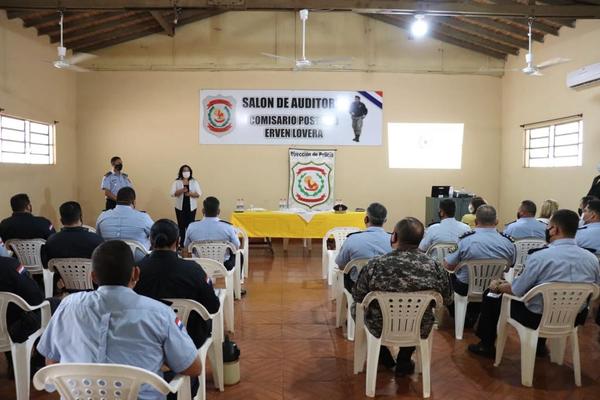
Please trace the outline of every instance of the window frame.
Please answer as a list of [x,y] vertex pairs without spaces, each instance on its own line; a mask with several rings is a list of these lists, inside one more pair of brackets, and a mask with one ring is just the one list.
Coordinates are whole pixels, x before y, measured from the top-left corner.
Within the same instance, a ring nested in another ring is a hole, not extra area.
[[[0,113],[0,164],[39,165],[56,165],[56,122],[49,123],[8,114]],[[21,121],[23,125],[23,129],[17,129],[3,125],[4,118],[14,120]],[[17,143],[23,145],[23,151],[14,151],[5,149],[5,143]],[[23,136],[23,140],[5,139],[5,133],[6,132],[20,132]],[[47,127],[47,133],[41,132],[34,127],[32,132],[32,124],[39,125]],[[20,161],[14,161],[14,155],[19,155],[22,157]],[[46,143],[43,143],[39,138],[46,136]],[[40,152],[43,146],[47,149],[46,153]],[[38,161],[47,156],[47,160]],[[34,140],[32,142],[32,134]]]
[[[523,130],[523,168],[561,168],[578,167],[582,166],[583,150],[583,115],[575,116],[533,124],[522,125]],[[557,133],[557,128],[574,123],[578,124],[576,130],[561,133]],[[574,147],[577,149],[575,154],[568,154],[564,155],[558,154],[557,149],[565,148]],[[557,144],[557,139],[559,140],[569,136],[576,136],[574,141]],[[546,156],[532,155],[536,150],[546,149]],[[547,129],[547,135],[539,136],[535,131]],[[574,159],[576,160],[562,165],[559,160]],[[545,141],[546,145],[537,146],[531,143]],[[547,160],[545,163],[539,160]]]

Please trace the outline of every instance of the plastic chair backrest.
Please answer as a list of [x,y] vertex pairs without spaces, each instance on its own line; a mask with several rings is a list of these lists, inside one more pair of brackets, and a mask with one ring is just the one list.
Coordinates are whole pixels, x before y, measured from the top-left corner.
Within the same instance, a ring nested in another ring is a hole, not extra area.
[[524,238],[522,239],[515,240],[514,244],[516,249],[515,274],[516,277],[522,272],[522,268],[524,265],[528,255],[528,250],[540,248],[547,245],[546,241],[541,239],[535,238]]
[[360,229],[353,227],[337,227],[331,229],[325,234],[324,239],[325,241],[333,236],[336,246],[336,250],[339,250],[343,244],[349,234],[360,231]]
[[244,248],[242,249],[247,250],[249,245],[249,238],[245,230],[239,227],[234,227],[235,230],[238,236],[242,238],[241,248]]
[[218,261],[208,258],[202,258],[194,257],[192,258],[185,258],[185,260],[193,261],[197,263],[205,272],[211,279],[220,278],[226,278],[229,272],[224,266],[222,262]]
[[42,269],[41,252],[41,247],[47,242],[43,239],[29,239],[25,240],[17,239],[11,239],[6,242],[5,246],[11,249],[17,256],[21,264],[28,269]]
[[35,388],[42,391],[46,385],[53,385],[59,393],[62,399],[69,400],[86,399],[125,400],[137,400],[141,384],[149,384],[161,393],[166,394],[172,392],[173,388],[165,381],[157,375],[149,371],[137,367],[115,364],[100,364],[66,363],[64,364],[55,364],[44,367],[35,374],[33,381]]
[[6,352],[11,350],[11,339],[9,335],[7,322],[6,318],[8,306],[11,302],[20,308],[25,311],[29,310],[31,306],[21,297],[15,294],[8,292],[0,292],[0,352]]
[[53,272],[55,271],[59,273],[67,290],[93,290],[94,288],[92,278],[92,264],[91,259],[77,258],[59,258],[55,259],[51,259],[48,263],[48,269]]
[[145,248],[143,244],[135,240],[127,239],[120,239],[124,242],[129,246],[135,258],[137,252],[139,252],[145,256],[145,255],[149,254],[148,250]]
[[170,307],[171,307],[178,317],[183,323],[185,326],[187,323],[191,312],[196,312],[206,321],[212,318],[204,306],[200,303],[190,299],[165,298],[161,300],[163,300],[171,303]]
[[350,273],[353,269],[355,269],[358,276],[364,266],[368,263],[370,259],[368,258],[357,258],[359,259],[354,259],[348,262],[344,268],[343,273],[346,274]]
[[383,321],[381,339],[383,344],[390,345],[404,346],[418,344],[421,338],[420,332],[421,322],[424,314],[432,301],[435,301],[436,307],[441,307],[443,304],[442,296],[437,292],[433,291],[422,291],[402,293],[377,291],[368,293],[362,303],[366,310],[371,301],[376,300],[379,304],[382,313]]
[[450,253],[456,250],[458,246],[453,242],[437,242],[439,243],[434,243],[426,250],[426,255],[435,259],[440,263],[442,263],[445,257]]
[[212,259],[218,261],[222,263],[225,259],[227,255],[229,250],[232,254],[236,252],[235,246],[229,242],[225,241],[195,241],[189,244],[188,249],[189,253],[195,257]]
[[538,328],[540,335],[545,337],[562,336],[567,335],[572,332],[577,314],[588,301],[597,298],[600,292],[600,288],[596,285],[592,283],[560,283],[545,283],[532,288],[523,298],[524,301],[528,301],[534,297],[541,294],[543,301],[543,308],[542,317]]
[[484,291],[488,288],[491,281],[495,279],[501,279],[504,271],[508,265],[508,261],[503,259],[482,259],[478,260],[472,260],[461,262],[457,268],[457,270],[462,267],[468,268],[469,279],[468,296],[469,300],[481,300]]

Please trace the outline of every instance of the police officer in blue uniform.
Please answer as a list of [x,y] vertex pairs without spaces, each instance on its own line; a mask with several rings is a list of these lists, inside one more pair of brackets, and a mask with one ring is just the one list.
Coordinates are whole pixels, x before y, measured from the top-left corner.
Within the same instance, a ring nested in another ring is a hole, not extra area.
[[[391,241],[391,234],[386,232],[383,227],[387,216],[387,210],[381,203],[371,203],[366,211],[366,215],[364,219],[366,230],[349,234],[343,244],[336,257],[335,262],[342,271],[348,262],[355,259],[366,258],[371,258],[392,252]],[[345,276],[345,287],[351,291],[358,276],[357,271],[351,271],[349,276]]]
[[105,209],[107,210],[115,208],[117,204],[117,200],[116,197],[120,189],[124,187],[132,187],[132,183],[127,174],[122,172],[123,167],[123,163],[120,157],[115,156],[110,159],[112,170],[106,173],[102,179],[101,188],[104,192],[106,199]]
[[[562,209],[554,213],[550,220],[546,230],[549,246],[532,251],[526,260],[523,273],[514,280],[513,284],[501,281],[493,281],[490,286],[489,292],[510,294],[520,297],[534,287],[544,283],[553,282],[580,283],[591,283],[600,284],[600,267],[598,259],[591,253],[577,246],[574,239],[578,228],[578,216],[574,211]],[[482,342],[468,346],[470,352],[492,358],[495,354],[494,346],[501,306],[501,298],[488,296],[484,293],[480,319],[476,333]],[[511,317],[530,329],[537,329],[540,323],[543,310],[543,300],[539,294],[526,304],[512,300],[511,305]],[[583,325],[588,312],[587,306],[577,316],[575,325]],[[538,356],[546,355],[545,339],[539,338],[538,343]]]
[[582,214],[585,225],[578,230],[575,239],[577,245],[594,253],[600,255],[600,200],[591,200],[583,210],[583,214]]
[[529,200],[524,200],[519,207],[517,214],[517,220],[510,223],[505,227],[504,233],[510,236],[515,240],[527,238],[532,238],[545,239],[545,234],[546,224],[540,221],[535,218],[537,210],[537,208],[534,202]]
[[456,207],[455,202],[451,199],[445,199],[440,202],[438,214],[441,221],[428,227],[422,240],[419,245],[419,250],[426,252],[431,245],[442,242],[450,242],[457,243],[461,235],[471,230],[471,228],[466,224],[456,220],[455,215]]
[[[456,271],[458,265],[463,261],[478,259],[506,259],[510,265],[514,264],[516,254],[516,250],[512,239],[507,235],[500,233],[496,230],[497,220],[496,211],[494,207],[489,205],[482,205],[477,208],[476,214],[476,228],[462,235],[458,243],[458,247],[456,251],[447,255],[444,261],[444,267],[449,270],[455,272],[451,277],[454,291],[460,295],[465,296],[468,294],[468,286],[469,278],[467,269],[463,267]],[[467,314],[465,324],[466,327],[472,327],[476,321],[479,313],[479,303],[469,303],[467,310]],[[450,312],[453,313],[453,307],[449,307]]]
[[56,232],[50,221],[43,217],[32,215],[32,207],[28,194],[22,193],[11,197],[10,202],[13,213],[12,216],[5,219],[0,222],[0,236],[4,242],[13,239],[46,239]]
[[148,251],[150,248],[149,234],[153,223],[151,218],[147,213],[136,210],[135,207],[136,194],[133,188],[126,187],[119,190],[117,197],[117,206],[113,209],[102,212],[98,218],[96,225],[97,232],[104,240],[115,239],[125,239],[139,241]]
[[[71,294],[64,299],[52,318],[37,347],[38,351],[52,363],[109,363],[129,365],[141,368],[162,376],[161,367],[165,364],[175,373],[197,377],[201,371],[201,365],[197,355],[197,349],[182,323],[168,306],[150,298],[136,294],[132,289],[139,277],[139,268],[134,267],[134,260],[129,247],[123,241],[108,241],[99,246],[94,252],[92,260],[93,278],[100,287],[96,291]],[[158,400],[166,398],[149,386],[143,386],[137,398],[145,400]]]
[[[220,203],[217,198],[210,196],[203,201],[203,219],[192,223],[187,227],[184,245],[187,249],[190,243],[197,241],[226,241],[232,244],[237,250],[240,246],[240,240],[234,227],[229,222],[219,219],[220,211]],[[229,271],[235,267],[235,254],[229,254],[224,261],[224,265]]]

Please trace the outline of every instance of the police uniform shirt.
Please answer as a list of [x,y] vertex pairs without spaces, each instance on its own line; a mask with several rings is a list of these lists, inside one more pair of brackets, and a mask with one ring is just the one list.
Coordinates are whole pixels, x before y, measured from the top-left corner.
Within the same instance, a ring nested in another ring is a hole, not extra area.
[[234,227],[228,222],[220,220],[218,217],[204,217],[202,220],[191,223],[188,227],[186,231],[184,246],[186,246],[195,241],[227,241],[234,245],[236,249],[240,247],[240,240]]
[[420,244],[419,245],[419,250],[426,251],[431,245],[442,242],[448,242],[457,243],[460,235],[472,229],[466,224],[456,220],[456,219],[452,217],[450,218],[446,218],[435,224],[428,227]]
[[542,222],[532,217],[527,217],[525,218],[521,218],[507,225],[504,231],[504,233],[510,236],[514,239],[533,238],[545,239],[545,231],[547,226]]
[[41,248],[42,263],[46,267],[49,260],[56,258],[85,258],[90,259],[95,248],[100,245],[103,241],[102,237],[96,233],[89,232],[86,228],[80,227],[63,227],[61,231],[51,236]]
[[[219,299],[216,295],[211,282],[202,268],[195,262],[182,259],[175,252],[168,250],[156,250],[139,262],[140,277],[134,289],[139,294],[156,299],[171,298],[179,298],[195,300],[204,306],[210,314],[218,312],[220,304]],[[198,349],[210,335],[210,326],[196,313],[192,313],[187,323],[187,330]]]
[[[574,239],[560,239],[550,243],[548,247],[534,252],[527,257],[522,274],[513,281],[512,292],[517,296],[522,296],[532,288],[543,283],[554,282],[583,283],[593,283],[600,284],[600,266],[597,257],[586,250],[578,247]],[[543,310],[543,304],[541,295],[532,299],[526,306],[532,312],[541,314]]]
[[107,172],[102,179],[101,188],[103,190],[109,190],[115,197],[121,188],[128,187],[132,187],[132,184],[127,174],[123,173],[116,173],[112,171]]
[[600,222],[596,222],[594,223],[589,223],[579,228],[576,234],[575,239],[577,245],[585,249],[593,250],[596,254],[600,254]]
[[47,218],[36,216],[27,212],[14,212],[11,217],[4,219],[0,224],[0,236],[4,242],[13,239],[34,239],[38,238],[45,239],[56,232],[51,222]]
[[[459,262],[477,259],[506,259],[510,265],[514,264],[516,254],[516,250],[513,241],[508,237],[500,233],[494,228],[476,228],[464,234],[460,237],[457,250],[449,254],[445,257],[445,261],[451,265],[457,265],[461,263]],[[459,268],[455,273],[458,280],[468,285],[468,268]]]
[[[29,305],[34,306],[38,305],[44,301],[44,295],[42,291],[35,281],[30,276],[26,270],[16,259],[7,257],[0,257],[0,292],[9,292],[17,295],[23,298]],[[24,315],[25,311],[16,305],[12,303],[8,305],[6,321],[9,327],[20,318]]]
[[102,212],[98,218],[96,225],[97,232],[104,240],[125,239],[138,241],[148,250],[150,246],[149,236],[153,221],[148,214],[137,210],[130,206],[122,205],[118,205],[113,209]]
[[[197,349],[180,321],[168,306],[147,297],[138,295],[130,288],[123,286],[102,286],[95,291],[71,294],[64,299],[51,319],[37,346],[39,353],[51,360],[63,363],[106,363],[123,364],[142,368],[162,376],[161,366],[166,363],[176,374],[190,367],[197,357]],[[138,399],[148,400],[164,399],[165,397],[148,386],[143,386]]]
[[342,269],[352,260],[362,258],[371,258],[392,252],[390,241],[391,234],[386,232],[382,227],[376,227],[372,226],[362,231],[349,234],[341,247],[334,262]]
[[1,238],[0,239],[0,257],[9,257],[10,255],[3,242]]

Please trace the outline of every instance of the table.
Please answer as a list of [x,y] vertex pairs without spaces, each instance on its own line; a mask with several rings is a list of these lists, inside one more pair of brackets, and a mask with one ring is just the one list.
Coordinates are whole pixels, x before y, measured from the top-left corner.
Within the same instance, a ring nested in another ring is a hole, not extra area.
[[284,238],[284,248],[287,247],[287,239],[293,238],[302,239],[311,239],[315,238],[322,239],[328,230],[337,227],[356,227],[360,229],[365,229],[364,220],[365,212],[348,212],[342,213],[330,212],[316,213],[308,223],[300,216],[294,213],[271,211],[247,211],[238,213],[232,213],[230,220],[232,224],[245,230],[249,237],[257,238]]

